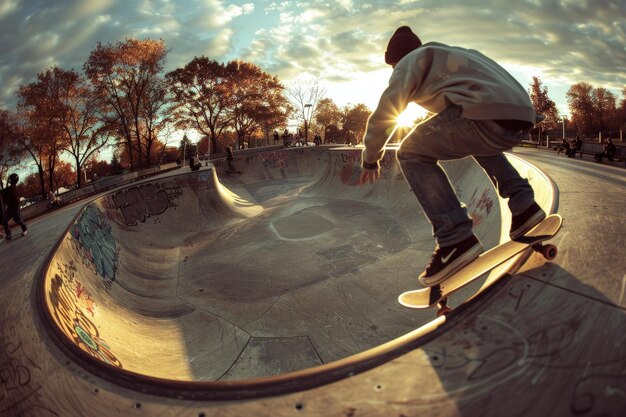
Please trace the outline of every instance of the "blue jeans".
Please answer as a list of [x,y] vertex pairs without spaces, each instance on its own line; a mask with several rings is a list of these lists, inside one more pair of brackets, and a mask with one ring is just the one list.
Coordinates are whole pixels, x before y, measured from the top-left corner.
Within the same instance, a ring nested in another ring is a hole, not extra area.
[[2,218],[2,221],[5,233],[7,237],[11,237],[11,231],[9,225],[9,220],[12,218],[21,228],[23,232],[27,230],[27,225],[23,222],[20,209],[19,207],[7,207]]
[[472,156],[485,171],[498,190],[500,197],[509,199],[509,207],[513,215],[520,214],[534,203],[534,193],[527,180],[521,177],[502,152],[512,148],[528,136],[529,130],[512,132],[489,120],[472,120],[462,117],[462,107],[454,105],[416,127],[403,141],[397,154],[400,166],[405,178],[433,226],[433,234],[439,246],[447,246],[455,244],[473,235],[471,219],[465,205],[460,202],[446,174],[437,161],[442,160],[451,160]]

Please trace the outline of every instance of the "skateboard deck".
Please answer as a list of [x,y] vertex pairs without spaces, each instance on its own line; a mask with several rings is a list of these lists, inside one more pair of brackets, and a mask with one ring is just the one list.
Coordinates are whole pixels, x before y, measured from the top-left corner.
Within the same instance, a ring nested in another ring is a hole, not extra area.
[[427,287],[402,293],[398,298],[399,303],[408,308],[421,309],[427,309],[439,304],[440,309],[446,309],[447,297],[523,251],[530,247],[539,252],[548,260],[553,260],[557,254],[556,246],[549,244],[543,246],[542,242],[556,236],[562,225],[562,217],[556,213],[548,216],[541,222],[523,236],[499,245],[483,253],[475,260],[455,272],[443,282],[432,287]]

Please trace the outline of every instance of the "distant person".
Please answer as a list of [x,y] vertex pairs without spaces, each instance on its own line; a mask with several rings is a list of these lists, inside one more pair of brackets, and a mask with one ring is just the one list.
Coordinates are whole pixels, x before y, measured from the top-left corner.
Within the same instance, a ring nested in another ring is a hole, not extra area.
[[313,141],[315,146],[320,146],[322,143],[322,141],[321,137],[318,132],[315,132],[314,140]]
[[579,136],[576,136],[575,140],[572,142],[571,147],[567,150],[566,151],[566,155],[569,157],[575,157],[577,152],[581,150],[582,149],[582,145],[583,143]]
[[430,262],[418,279],[423,286],[434,286],[444,281],[461,268],[474,261],[485,250],[473,230],[473,222],[466,206],[460,202],[448,177],[439,162],[473,156],[496,186],[501,197],[507,199],[513,222],[508,237],[518,239],[545,218],[546,214],[536,202],[533,190],[528,181],[522,177],[503,153],[527,138],[534,124],[543,119],[536,113],[526,89],[502,67],[478,51],[432,42],[424,44],[406,25],[397,29],[389,41],[385,55],[385,62],[393,68],[388,86],[382,94],[377,107],[368,120],[364,141],[360,184],[373,183],[380,178],[380,164],[385,152],[385,146],[396,124],[396,117],[413,101],[435,115],[415,128],[402,142],[396,154],[402,172],[433,228],[436,245]]
[[16,185],[19,180],[19,177],[15,172],[8,177],[9,184],[5,189],[1,190],[3,204],[6,205],[2,218],[2,222],[5,233],[5,239],[11,240],[12,236],[11,230],[9,227],[9,220],[13,219],[15,223],[21,227],[23,236],[28,234],[27,225],[23,222],[20,207],[20,201]]
[[47,206],[48,210],[53,210],[60,207],[61,205],[61,199],[51,190],[48,195],[48,202]]
[[288,148],[290,145],[290,135],[287,129],[286,128],[282,136],[283,142],[283,146],[284,148]]
[[570,147],[570,145],[565,138],[563,138],[561,143],[555,148],[557,152],[557,155],[561,153],[563,151],[567,152],[567,151]]
[[277,130],[275,130],[273,134],[274,144],[275,145],[279,144],[280,140],[279,134]]
[[594,158],[597,162],[602,162],[604,157],[606,157],[609,161],[613,161],[614,160],[614,156],[616,152],[616,148],[611,139],[609,138],[606,143],[602,152],[596,154]]
[[226,157],[229,171],[236,171],[234,164],[234,154],[233,149],[230,145],[226,147],[227,159]]
[[297,134],[296,133],[295,142],[296,146],[301,146],[299,147],[306,146],[306,142],[303,136],[301,131],[299,130]]

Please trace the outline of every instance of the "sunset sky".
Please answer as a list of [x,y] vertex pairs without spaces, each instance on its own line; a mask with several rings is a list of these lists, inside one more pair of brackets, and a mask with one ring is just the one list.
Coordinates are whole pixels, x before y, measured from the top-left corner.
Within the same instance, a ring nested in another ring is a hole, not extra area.
[[214,0],[39,0],[0,0],[0,107],[15,108],[14,90],[21,84],[32,82],[37,73],[54,65],[67,69],[80,69],[97,42],[112,43],[125,38],[163,38],[170,50],[166,70],[174,69],[201,55],[220,61],[239,59],[250,61],[287,83],[297,76],[318,75],[330,98],[340,105],[363,103],[373,110],[392,70],[384,64],[383,56],[389,37],[398,26],[409,24],[424,42],[435,41],[479,50],[502,64],[527,88],[533,75],[540,76],[561,113],[568,113],[565,92],[574,82],[585,81],[596,87],[607,87],[621,98],[621,91],[626,85],[626,4],[625,0],[492,0],[278,1],[237,2]]

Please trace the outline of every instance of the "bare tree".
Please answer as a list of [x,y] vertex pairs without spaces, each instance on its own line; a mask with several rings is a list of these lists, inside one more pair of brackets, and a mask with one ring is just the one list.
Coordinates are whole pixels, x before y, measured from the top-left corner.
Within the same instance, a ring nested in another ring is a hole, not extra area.
[[311,120],[315,116],[319,101],[324,97],[326,90],[320,85],[319,78],[311,79],[304,79],[300,78],[293,81],[287,89],[287,94],[296,110],[296,117],[303,122],[305,131],[305,142],[308,142],[308,132]]

